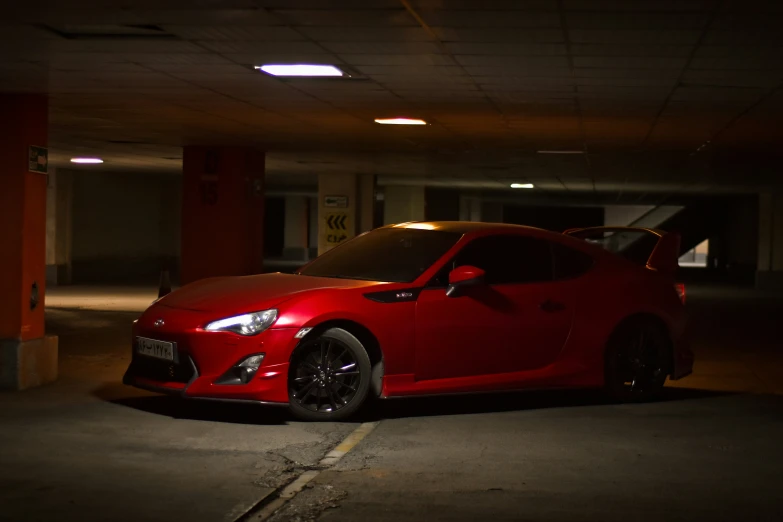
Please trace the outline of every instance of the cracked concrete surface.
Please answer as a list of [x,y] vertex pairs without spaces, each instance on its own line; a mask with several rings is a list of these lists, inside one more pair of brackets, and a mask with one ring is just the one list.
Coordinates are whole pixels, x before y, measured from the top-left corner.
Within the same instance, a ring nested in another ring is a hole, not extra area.
[[598,392],[558,391],[386,401],[369,415],[384,421],[334,467],[321,473],[311,484],[314,491],[328,486],[346,495],[328,504],[312,500],[313,493],[299,494],[279,515],[290,519],[349,522],[377,521],[471,521],[475,520],[565,522],[689,521],[783,521],[783,396],[779,396],[783,373],[780,369],[783,345],[779,340],[777,320],[783,310],[783,301],[740,294],[694,291],[691,296],[697,360],[695,375],[668,389],[662,402],[632,405],[609,405]]
[[[629,406],[605,404],[598,400],[588,405],[570,391],[495,396],[497,408],[488,408],[472,399],[439,399],[443,402],[462,401],[462,413],[406,417],[394,411],[383,413],[386,418],[373,433],[331,469],[324,471],[311,483],[314,488],[329,486],[348,493],[337,505],[323,510],[316,520],[345,522],[414,520],[429,521],[509,520],[562,521],[728,521],[744,520],[775,521],[783,520],[783,472],[779,464],[783,459],[780,443],[783,433],[783,397],[701,393],[672,390],[664,402]],[[313,508],[305,495],[294,499],[286,512],[293,513]],[[412,399],[406,407],[413,413],[438,407]]]
[[324,512],[339,507],[339,502],[349,496],[347,492],[328,484],[309,484],[296,496],[294,501],[287,504],[267,520],[271,522],[313,522],[319,519]]
[[291,421],[286,409],[189,401],[156,395],[124,386],[119,382],[129,361],[129,327],[136,314],[101,310],[51,310],[47,310],[48,331],[60,335],[61,377],[58,383],[20,393],[0,393],[0,520],[119,521],[157,520],[232,521],[285,481],[312,465],[356,427],[352,424],[308,424]]
[[306,470],[318,469],[319,459],[353,430],[359,422],[382,420],[375,430],[332,467],[324,470],[273,517],[272,521],[507,521],[692,521],[783,521],[783,395],[783,351],[777,318],[783,313],[783,300],[721,293],[689,293],[694,319],[697,363],[694,376],[668,389],[663,402],[637,405],[610,405],[596,392],[555,391],[383,401],[360,413],[355,423],[305,424],[292,421],[284,409],[181,401],[124,387],[118,382],[129,360],[127,334],[135,312],[117,311],[149,297],[141,293],[129,302],[113,298],[108,310],[97,309],[93,300],[80,310],[48,309],[49,330],[61,335],[61,380],[52,385],[16,394],[0,394],[0,520],[119,521],[158,520],[229,521]]

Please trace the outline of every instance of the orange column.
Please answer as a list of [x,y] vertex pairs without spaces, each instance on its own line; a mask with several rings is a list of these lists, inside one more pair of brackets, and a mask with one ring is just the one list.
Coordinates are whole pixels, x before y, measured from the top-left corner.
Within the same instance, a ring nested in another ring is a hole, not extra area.
[[45,338],[44,313],[45,279],[46,205],[47,175],[33,171],[43,167],[46,156],[38,149],[33,149],[35,156],[31,161],[31,147],[46,148],[48,140],[48,101],[46,96],[26,94],[12,95],[0,95],[0,158],[0,387],[19,389],[37,385],[57,378],[56,338]]
[[261,273],[263,264],[264,177],[264,154],[251,148],[243,147],[220,147],[186,146],[183,155],[183,193],[182,210],[181,283],[185,284],[207,277],[245,275]]

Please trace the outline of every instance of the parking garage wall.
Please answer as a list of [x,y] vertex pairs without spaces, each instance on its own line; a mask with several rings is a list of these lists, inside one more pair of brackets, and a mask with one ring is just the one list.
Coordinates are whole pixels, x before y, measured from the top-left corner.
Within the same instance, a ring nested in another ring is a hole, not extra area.
[[161,269],[167,266],[176,279],[180,247],[181,195],[181,181],[179,177],[165,174],[150,174],[76,171],[73,176],[72,237],[72,266],[74,283],[136,283],[157,284]]
[[746,282],[753,282],[758,263],[759,219],[758,198],[754,195],[736,197],[724,210],[728,215],[725,235],[726,257],[727,271]]

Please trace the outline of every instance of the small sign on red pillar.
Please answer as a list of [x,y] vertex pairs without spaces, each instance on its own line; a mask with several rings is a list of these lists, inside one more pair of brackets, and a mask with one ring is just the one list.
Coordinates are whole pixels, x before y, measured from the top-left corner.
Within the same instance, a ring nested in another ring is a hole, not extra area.
[[48,148],[37,146],[28,146],[28,170],[35,173],[46,174],[48,173]]

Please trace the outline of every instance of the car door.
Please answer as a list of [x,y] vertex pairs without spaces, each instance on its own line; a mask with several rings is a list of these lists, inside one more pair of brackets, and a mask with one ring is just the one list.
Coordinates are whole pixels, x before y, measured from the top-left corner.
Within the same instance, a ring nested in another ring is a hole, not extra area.
[[[466,245],[418,297],[415,322],[416,379],[421,380],[503,373],[541,368],[553,362],[559,354],[569,334],[573,314],[566,283],[553,281],[552,247],[546,240],[519,235],[495,235],[477,238]],[[459,297],[448,297],[445,290],[449,271],[465,264],[485,270],[485,284],[470,287]]]

